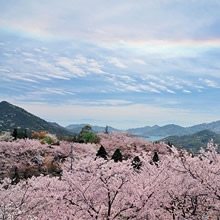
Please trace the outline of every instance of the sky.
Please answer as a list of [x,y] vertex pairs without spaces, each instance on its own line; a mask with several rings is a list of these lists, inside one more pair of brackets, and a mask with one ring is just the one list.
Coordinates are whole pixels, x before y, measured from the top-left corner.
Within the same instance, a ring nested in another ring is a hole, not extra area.
[[103,126],[107,125],[122,129],[156,125],[175,124],[186,126],[220,120],[220,1],[216,0],[117,0],[37,0],[0,0],[0,101],[4,100],[19,106],[36,115],[48,121],[56,122],[63,126],[78,123],[86,123]]

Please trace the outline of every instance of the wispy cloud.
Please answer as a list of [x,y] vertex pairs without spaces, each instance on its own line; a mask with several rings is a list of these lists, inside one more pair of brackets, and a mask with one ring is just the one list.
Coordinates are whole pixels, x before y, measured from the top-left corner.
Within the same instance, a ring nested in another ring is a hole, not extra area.
[[[220,16],[220,3],[216,1],[206,1],[196,0],[188,2],[184,1],[169,0],[149,1],[141,0],[137,2],[132,0],[112,2],[95,0],[68,1],[64,4],[58,0],[43,2],[22,0],[18,2],[2,1],[0,11],[0,91],[1,97],[7,97],[29,103],[38,102],[47,103],[51,106],[55,103],[63,106],[68,112],[67,102],[78,107],[76,117],[85,119],[91,109],[91,117],[102,120],[113,111],[112,119],[119,120],[122,114],[123,121],[133,117],[135,121],[142,121],[143,115],[147,113],[156,122],[158,114],[172,122],[173,112],[177,120],[179,116],[184,121],[195,120],[190,115],[200,115],[201,123],[205,117],[219,119],[219,111],[220,105],[217,101],[220,94],[219,54],[220,42],[219,34]],[[121,112],[127,109],[130,113],[126,115]],[[101,111],[107,110],[108,114],[104,115]],[[185,113],[177,115],[179,110]],[[148,106],[153,111],[148,111]],[[147,107],[144,103],[150,103]],[[137,108],[143,108],[144,112]],[[116,115],[118,108],[120,113]]]
[[200,77],[200,81],[204,82],[208,87],[216,88],[220,88],[219,87],[216,82],[213,81],[208,79],[201,79]]
[[123,68],[127,68],[127,66],[123,63],[121,62],[123,61],[119,61],[121,60],[115,57],[106,57],[107,61],[111,64],[115,65],[116,67]]
[[22,55],[29,57],[33,57],[34,55],[31,53],[26,52],[22,52]]
[[38,81],[28,78],[24,76],[17,75],[13,74],[11,74],[10,73],[9,78],[19,80],[30,82],[34,83],[38,83]]
[[187,90],[183,90],[184,93],[189,93],[190,95],[191,91]]
[[144,60],[140,59],[133,59],[133,62],[139,64],[145,65],[146,63]]
[[175,94],[175,92],[171,90],[164,86],[157,84],[153,82],[149,82],[150,85],[163,91],[165,91],[169,93]]

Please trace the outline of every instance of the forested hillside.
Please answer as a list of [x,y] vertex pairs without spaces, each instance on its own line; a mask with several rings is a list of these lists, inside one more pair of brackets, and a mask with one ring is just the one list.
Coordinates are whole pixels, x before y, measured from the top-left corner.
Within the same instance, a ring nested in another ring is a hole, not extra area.
[[201,147],[205,148],[210,141],[212,141],[216,144],[220,145],[220,135],[208,130],[205,130],[201,131],[191,135],[179,136],[170,136],[161,140],[167,143],[172,144],[177,147],[177,146],[186,149],[186,150],[194,153],[198,153]]
[[69,131],[64,128],[51,124],[40,118],[28,112],[21,108],[11,104],[3,100],[0,104],[0,132],[5,131],[10,131],[12,132],[14,128],[20,128],[21,130],[28,129],[31,133],[34,131],[46,131],[59,135],[73,135],[73,133]]

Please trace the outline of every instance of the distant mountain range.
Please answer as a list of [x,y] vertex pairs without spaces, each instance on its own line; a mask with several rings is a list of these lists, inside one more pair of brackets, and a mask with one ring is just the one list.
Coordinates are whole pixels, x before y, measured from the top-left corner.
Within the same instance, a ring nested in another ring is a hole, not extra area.
[[[163,141],[168,142],[172,142],[174,145],[181,146],[189,150],[191,149],[196,152],[200,147],[206,145],[208,141],[212,138],[216,144],[220,144],[220,121],[209,123],[205,123],[188,127],[183,127],[173,124],[162,126],[154,125],[156,126],[145,126],[147,127],[128,129],[127,131],[136,135],[144,137],[151,136],[161,136],[161,138],[166,137]],[[19,127],[22,129],[29,128],[30,132],[44,130],[51,133],[58,135],[72,136],[81,131],[82,127],[89,124],[71,124],[64,128],[55,122],[48,122],[28,112],[21,108],[11,104],[5,101],[0,102],[0,132],[5,131],[13,131],[14,127]],[[105,127],[97,126],[90,125],[94,133],[103,132],[105,131]],[[111,134],[112,131],[121,131],[108,125],[108,130]]]
[[170,136],[160,140],[166,143],[170,142],[171,143],[175,146],[178,147],[183,147],[183,148],[194,153],[196,153],[201,149],[199,148],[203,147],[205,148],[208,142],[212,139],[214,143],[220,145],[220,134],[217,134],[209,130],[205,130],[198,132],[191,135],[179,136]]
[[3,102],[0,102],[0,132],[5,131],[10,131],[12,132],[14,128],[18,128],[23,129],[28,128],[31,132],[44,130],[50,133],[56,134],[59,135],[68,135],[70,136],[75,135],[72,132],[62,127],[55,123],[50,123],[28,112],[21,108],[11,104],[5,101],[1,101]]
[[214,132],[218,134],[220,134],[220,120],[215,122],[209,123],[205,123],[188,127],[183,127],[173,124],[166,125],[161,127],[157,125],[150,127],[152,126],[145,126],[147,127],[128,129],[127,131],[139,136],[147,137],[148,136],[158,136],[165,137],[173,135],[180,136],[186,135],[190,135],[203,130],[209,130]]

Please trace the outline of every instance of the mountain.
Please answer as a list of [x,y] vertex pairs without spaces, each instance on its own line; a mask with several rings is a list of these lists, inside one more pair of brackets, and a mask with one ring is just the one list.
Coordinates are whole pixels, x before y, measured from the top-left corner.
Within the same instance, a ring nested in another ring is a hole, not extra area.
[[129,132],[139,136],[146,136],[143,134],[147,134],[149,132],[154,130],[155,129],[159,128],[159,126],[157,125],[153,125],[155,126],[150,127],[152,126],[147,126],[139,128],[133,128],[126,130]]
[[156,125],[151,127],[152,126],[145,126],[147,127],[128,129],[127,131],[137,135],[140,136],[146,137],[147,136],[160,136],[164,137],[176,135],[177,136],[190,135],[203,130],[209,130],[214,132],[218,134],[220,134],[220,121],[215,121],[217,122],[198,124],[200,125],[196,125],[189,127],[183,127],[173,124],[166,125],[161,127]]
[[160,140],[166,143],[170,142],[171,143],[175,146],[183,147],[185,149],[194,153],[197,153],[200,149],[202,147],[206,147],[207,144],[212,138],[214,143],[220,145],[220,134],[217,134],[209,130],[205,130],[201,131],[191,135],[177,136],[170,136]]
[[[86,125],[88,125],[92,127],[92,131],[95,133],[102,132],[104,132],[106,127],[96,126],[95,124],[95,126],[88,124],[71,124],[65,127],[65,128],[75,133],[80,133],[80,132],[83,126],[84,127]],[[108,130],[110,134],[113,131],[119,131],[119,130],[114,128],[110,126],[108,126]]]
[[205,123],[197,125],[190,127],[189,128],[192,133],[193,133],[203,130],[210,130],[218,134],[220,134],[220,120],[218,121],[217,121],[209,123]]
[[42,119],[28,112],[21,108],[11,104],[5,101],[1,101],[3,102],[0,102],[0,132],[5,131],[13,131],[14,128],[18,128],[23,129],[28,128],[31,132],[44,130],[50,133],[56,134],[59,135],[69,135],[69,136],[73,135],[73,133],[58,125],[59,124],[49,123]]

